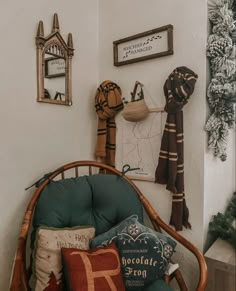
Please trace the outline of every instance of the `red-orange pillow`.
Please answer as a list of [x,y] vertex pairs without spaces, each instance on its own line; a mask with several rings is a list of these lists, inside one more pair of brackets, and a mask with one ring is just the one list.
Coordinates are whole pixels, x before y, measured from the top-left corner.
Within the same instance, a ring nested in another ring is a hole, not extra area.
[[115,243],[113,243],[103,248],[97,248],[85,251],[86,250],[82,250],[70,248],[62,248],[62,254],[63,268],[66,280],[68,290],[73,291],[101,291],[99,290],[108,291],[125,291],[125,289],[120,269],[120,264],[119,257]]

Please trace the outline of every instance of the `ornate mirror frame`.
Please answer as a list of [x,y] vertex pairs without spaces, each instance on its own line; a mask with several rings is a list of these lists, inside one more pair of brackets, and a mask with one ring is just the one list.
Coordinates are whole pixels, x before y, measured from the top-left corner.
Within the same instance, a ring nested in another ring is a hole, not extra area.
[[[37,101],[40,102],[71,106],[72,104],[72,64],[71,60],[74,53],[72,35],[70,32],[68,35],[67,43],[66,43],[60,33],[59,23],[58,16],[55,12],[53,20],[52,32],[48,35],[44,37],[44,32],[43,21],[39,21],[37,33],[36,37],[37,59]],[[49,55],[56,59],[64,59],[65,63],[65,69],[64,74],[53,75],[56,77],[63,75],[65,76],[65,93],[64,100],[57,100],[56,98],[52,99],[45,95],[44,81],[45,75],[45,68],[46,64],[45,59],[45,54]]]

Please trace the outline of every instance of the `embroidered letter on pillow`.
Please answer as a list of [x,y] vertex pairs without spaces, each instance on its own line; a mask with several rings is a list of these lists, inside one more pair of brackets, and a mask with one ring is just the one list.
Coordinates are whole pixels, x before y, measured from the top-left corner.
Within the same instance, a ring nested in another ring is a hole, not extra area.
[[103,248],[97,248],[86,251],[82,250],[62,248],[62,256],[64,269],[64,273],[66,278],[67,286],[67,290],[74,291],[90,291],[94,290],[109,291],[125,291],[122,277],[120,269],[120,265],[119,256],[116,247],[114,243],[113,243]]

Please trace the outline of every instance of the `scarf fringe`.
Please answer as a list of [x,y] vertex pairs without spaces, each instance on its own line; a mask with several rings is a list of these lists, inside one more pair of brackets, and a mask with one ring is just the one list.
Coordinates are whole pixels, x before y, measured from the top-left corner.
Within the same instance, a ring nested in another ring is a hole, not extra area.
[[174,226],[175,230],[177,231],[181,231],[183,230],[183,226],[187,229],[191,229],[191,225],[189,221],[189,210],[186,204],[186,202],[184,198],[182,202],[178,202],[172,201],[172,207],[170,221],[170,225]]

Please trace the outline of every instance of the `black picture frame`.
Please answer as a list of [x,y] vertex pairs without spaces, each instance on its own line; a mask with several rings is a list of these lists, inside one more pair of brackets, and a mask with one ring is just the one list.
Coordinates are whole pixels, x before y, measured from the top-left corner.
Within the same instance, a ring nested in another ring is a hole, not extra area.
[[[157,28],[141,33],[118,40],[113,42],[113,56],[114,66],[120,66],[152,59],[174,54],[173,41],[173,25],[170,24]],[[155,43],[155,48],[153,47]]]
[[[49,58],[46,58],[45,61],[45,78],[55,78],[65,76],[65,59],[60,57],[53,57]],[[59,62],[62,61],[62,63]],[[64,61],[64,65],[63,63]]]

